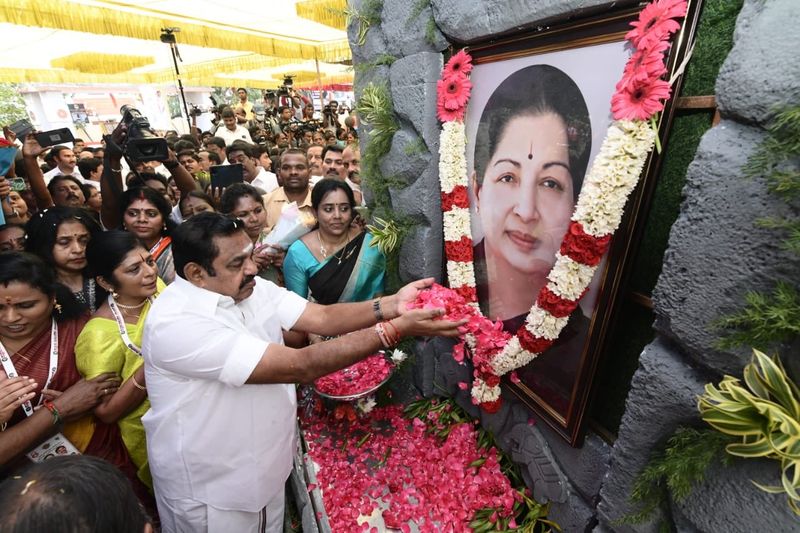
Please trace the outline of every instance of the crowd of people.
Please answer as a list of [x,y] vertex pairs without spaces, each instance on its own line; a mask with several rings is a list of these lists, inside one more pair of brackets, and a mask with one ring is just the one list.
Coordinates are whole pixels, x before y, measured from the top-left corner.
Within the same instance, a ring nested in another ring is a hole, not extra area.
[[[41,147],[33,134],[17,140],[6,128],[6,139],[19,145],[18,158],[0,182],[0,198],[6,223],[0,227],[0,464],[5,481],[0,488],[0,499],[20,501],[20,479],[27,480],[22,496],[38,478],[68,475],[40,464],[58,456],[83,454],[109,462],[117,476],[124,476],[145,512],[130,518],[138,532],[152,524],[164,531],[282,531],[284,485],[291,468],[295,438],[295,386],[354,363],[408,335],[457,335],[459,323],[437,320],[441,310],[406,310],[408,305],[432,280],[411,283],[394,295],[385,295],[385,258],[372,242],[356,209],[362,202],[356,121],[341,122],[333,101],[320,118],[298,95],[290,95],[291,106],[272,108],[274,99],[268,94],[262,114],[249,103],[246,89],[239,89],[237,103],[218,109],[220,121],[215,130],[184,135],[164,131],[168,154],[162,161],[138,161],[127,157],[124,122],[95,149],[76,138],[72,146]],[[285,247],[266,243],[288,205],[316,221],[312,229]],[[213,188],[209,177],[214,165],[241,164],[243,181],[224,188]],[[18,513],[5,513],[0,522],[22,524],[33,511],[22,504]],[[103,462],[84,465],[95,478],[105,472]],[[78,459],[63,466],[80,478]],[[30,498],[43,498],[39,485]]]

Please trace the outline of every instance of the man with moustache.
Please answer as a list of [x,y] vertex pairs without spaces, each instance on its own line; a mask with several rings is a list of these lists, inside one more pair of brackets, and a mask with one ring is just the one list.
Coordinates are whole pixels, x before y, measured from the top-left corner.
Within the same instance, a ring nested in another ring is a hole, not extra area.
[[62,145],[58,145],[51,149],[48,158],[57,166],[44,174],[45,183],[49,184],[52,179],[58,175],[73,176],[82,184],[83,180],[79,172],[76,167],[77,161],[75,154],[72,149]]
[[306,153],[306,157],[308,162],[310,179],[309,179],[312,186],[323,178],[322,161],[322,154],[325,147],[321,144],[314,143],[307,148]]
[[353,143],[346,146],[342,154],[343,165],[347,173],[346,182],[354,192],[361,196],[361,205],[366,205],[361,192],[360,161],[360,150],[358,144]]
[[311,194],[312,188],[309,183],[309,165],[302,150],[296,149],[290,149],[282,154],[278,169],[283,185],[272,192],[264,196],[264,203],[267,215],[265,233],[269,233],[277,222],[284,207],[294,201],[298,206],[301,212],[307,213],[311,218],[315,218],[314,212],[311,202]]
[[48,183],[47,188],[50,195],[55,206],[80,207],[84,207],[85,199],[81,186],[81,182],[73,176],[57,175]]
[[[395,294],[370,301],[323,306],[311,302],[256,276],[258,268],[252,258],[253,246],[241,221],[206,211],[189,218],[171,236],[177,278],[153,303],[145,324],[142,345],[150,409],[142,418],[147,435],[148,456],[163,532],[283,532],[284,486],[292,467],[296,436],[296,410],[295,383],[305,383],[359,361],[382,347],[381,328],[397,329],[404,335],[456,335],[461,322],[435,320],[444,310],[407,310],[407,304],[433,282],[432,278],[411,283]],[[283,330],[342,336],[296,350],[283,345]]]
[[[330,179],[336,179],[340,181],[347,182],[348,174],[348,169],[345,167],[343,153],[343,149],[338,143],[327,146],[323,149],[322,156],[323,159],[322,164],[323,178]],[[363,200],[360,190],[353,190],[356,204],[361,205]],[[352,188],[352,183],[347,184]]]
[[275,175],[266,171],[261,165],[255,151],[256,147],[254,145],[240,141],[235,142],[226,149],[228,161],[233,164],[239,163],[242,164],[243,176],[244,180],[264,193],[269,193],[278,188],[278,182]]

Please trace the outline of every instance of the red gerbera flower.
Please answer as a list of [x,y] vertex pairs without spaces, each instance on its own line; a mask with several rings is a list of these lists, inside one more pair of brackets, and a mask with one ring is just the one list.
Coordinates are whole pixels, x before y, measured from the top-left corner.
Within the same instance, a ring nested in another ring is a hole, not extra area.
[[666,38],[672,33],[680,29],[680,23],[671,19],[683,17],[687,9],[687,2],[683,0],[655,0],[649,4],[641,11],[638,21],[630,23],[634,29],[626,34],[625,38],[631,41],[637,49],[647,48]]
[[663,100],[669,98],[671,88],[669,83],[663,80],[658,79],[642,83],[635,83],[622,90],[618,91],[612,98],[612,113],[615,120],[647,120],[656,113],[662,110],[664,105]]
[[661,77],[667,72],[664,62],[664,53],[669,47],[669,43],[662,41],[649,48],[643,48],[637,51],[631,56],[626,65],[621,79],[616,86],[617,90],[620,91],[634,83],[645,82],[650,79],[656,79]]
[[471,56],[466,51],[462,49],[451,57],[443,69],[442,78],[449,78],[459,74],[468,75],[473,68]]
[[466,105],[469,99],[472,85],[470,81],[464,74],[442,79],[437,82],[437,114],[442,122],[446,122],[456,120],[463,120]]

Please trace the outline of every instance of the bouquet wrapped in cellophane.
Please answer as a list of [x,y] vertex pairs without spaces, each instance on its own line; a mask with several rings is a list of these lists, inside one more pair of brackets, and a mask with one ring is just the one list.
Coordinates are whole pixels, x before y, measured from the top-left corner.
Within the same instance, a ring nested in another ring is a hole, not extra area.
[[312,215],[302,212],[299,208],[296,202],[291,202],[283,207],[280,217],[270,233],[260,239],[258,244],[262,245],[287,250],[290,245],[298,239],[310,231],[314,226],[316,221]]

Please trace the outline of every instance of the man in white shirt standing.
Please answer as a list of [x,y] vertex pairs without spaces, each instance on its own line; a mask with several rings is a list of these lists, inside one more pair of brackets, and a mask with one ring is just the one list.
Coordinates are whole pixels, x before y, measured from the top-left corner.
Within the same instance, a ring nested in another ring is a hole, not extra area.
[[221,114],[224,125],[224,127],[217,129],[215,136],[222,138],[225,142],[226,146],[230,146],[233,142],[238,140],[245,141],[249,143],[253,142],[248,130],[242,126],[237,124],[235,113],[229,106],[223,109]]
[[[295,439],[295,382],[306,382],[353,364],[398,338],[385,338],[397,329],[402,335],[457,335],[457,328],[464,323],[435,320],[443,310],[406,310],[406,305],[434,280],[412,282],[395,295],[364,302],[323,306],[311,303],[290,292],[256,276],[258,268],[252,258],[253,246],[240,221],[209,212],[193,216],[173,233],[173,256],[178,277],[154,302],[144,328],[142,347],[145,361],[145,377],[151,408],[142,419],[147,435],[148,455],[163,532],[282,532],[284,484],[291,470]],[[353,333],[299,349],[284,346],[282,329],[330,335]]]
[[226,148],[228,162],[234,164],[238,163],[242,164],[244,180],[248,183],[262,191],[262,194],[267,194],[278,188],[279,185],[275,174],[268,172],[262,167],[256,154],[256,147],[254,145],[238,141]]
[[75,154],[72,149],[62,145],[52,147],[49,156],[56,166],[51,170],[44,174],[45,183],[48,184],[52,178],[58,175],[73,176],[82,183],[84,181],[76,167],[77,161]]

